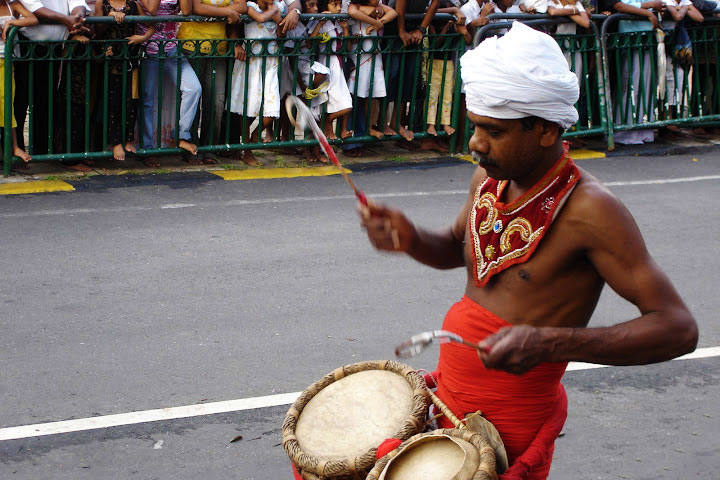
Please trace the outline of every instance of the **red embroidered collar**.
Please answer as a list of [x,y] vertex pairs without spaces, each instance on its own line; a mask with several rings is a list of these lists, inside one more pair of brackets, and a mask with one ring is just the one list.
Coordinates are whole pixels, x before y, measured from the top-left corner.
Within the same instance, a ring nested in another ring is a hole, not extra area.
[[485,286],[491,277],[503,271],[513,265],[526,262],[532,255],[568,196],[582,175],[568,154],[567,145],[564,145],[564,152],[556,163],[540,181],[519,198],[508,204],[499,201],[508,182],[488,178],[476,190],[474,204],[469,217],[469,225],[473,243],[475,284],[479,287]]

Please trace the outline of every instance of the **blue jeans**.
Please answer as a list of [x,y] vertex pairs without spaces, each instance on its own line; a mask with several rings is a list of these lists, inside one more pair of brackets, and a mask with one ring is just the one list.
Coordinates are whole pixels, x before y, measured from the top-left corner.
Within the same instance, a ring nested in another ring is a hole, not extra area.
[[[174,92],[177,86],[177,72],[180,68],[180,105],[178,138],[184,140],[191,140],[190,130],[196,114],[201,94],[201,85],[194,71],[186,58],[179,55],[176,47],[165,53],[165,57],[160,58],[156,55],[148,55],[143,64],[143,73],[144,77],[142,89],[143,117],[142,148],[153,148],[154,129],[157,125],[157,115],[161,114],[157,109],[158,79],[162,68],[163,91],[170,87]],[[159,137],[161,132],[157,132]]]

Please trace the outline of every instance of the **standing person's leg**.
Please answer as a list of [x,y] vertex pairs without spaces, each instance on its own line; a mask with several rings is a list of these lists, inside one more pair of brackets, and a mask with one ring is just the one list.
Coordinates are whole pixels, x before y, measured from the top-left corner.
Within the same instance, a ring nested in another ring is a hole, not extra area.
[[[82,153],[86,151],[86,138],[89,139],[90,132],[86,130],[86,118],[89,114],[89,105],[87,91],[89,87],[87,80],[87,73],[90,63],[84,60],[77,60],[72,63],[72,69],[71,74],[67,78],[70,83],[70,90],[71,136],[69,150],[74,153]],[[79,57],[84,55],[82,51],[76,48],[75,55]],[[92,164],[92,160],[86,160],[85,163]],[[81,45],[82,49],[89,48]]]
[[[366,117],[366,106],[370,99],[359,97],[353,97],[354,99],[352,111],[350,115],[349,125],[349,129],[354,131],[354,136],[360,137],[366,135],[367,120]],[[343,150],[346,155],[353,157],[365,156],[365,152],[362,144],[352,144],[347,146],[343,144]]]
[[125,160],[125,151],[123,147],[122,128],[122,110],[123,106],[122,99],[122,75],[108,73],[108,108],[107,131],[107,140],[109,145],[112,146],[113,158],[120,161]]
[[213,127],[211,132],[211,136],[208,140],[208,144],[220,144],[224,143],[222,136],[222,122],[224,114],[226,100],[227,74],[228,63],[226,58],[216,58],[210,62],[214,73],[214,94],[212,100],[212,104],[214,108],[212,111]]
[[[21,83],[29,90],[23,98],[19,98],[16,90],[16,101],[21,102],[15,104],[16,116],[20,137],[24,131],[25,118],[20,112],[32,110],[32,121],[29,126],[31,134],[29,147],[31,155],[41,155],[49,153],[48,128],[48,122],[55,120],[49,117],[49,106],[51,101],[56,102],[56,89],[58,62],[47,60],[32,61],[32,68],[29,62],[17,62],[18,66],[25,63],[27,75],[26,79],[16,77],[16,83],[19,87]],[[48,47],[36,45],[34,52],[35,56],[46,56]],[[32,105],[30,105],[29,91],[32,91]],[[23,127],[20,127],[19,117],[22,117]],[[53,97],[50,96],[49,90],[53,91]]]
[[[152,149],[157,147],[153,141],[156,122],[159,113],[156,109],[156,105],[158,92],[158,81],[160,74],[160,62],[157,56],[149,56],[141,63],[141,76],[142,80],[141,99],[143,108],[142,112],[141,145],[142,149]],[[147,166],[154,167],[159,166],[159,162],[155,156],[144,156],[143,161]],[[160,132],[157,132],[157,138],[160,139]]]
[[[164,70],[170,69],[172,74],[176,74],[175,68],[180,69],[180,104],[178,141],[178,146],[188,151],[193,156],[188,159],[192,163],[203,160],[196,158],[197,147],[192,141],[192,136],[190,130],[196,114],[202,92],[202,88],[199,80],[189,63],[183,56],[168,63]],[[177,51],[173,50],[169,55],[174,57]]]
[[190,58],[188,61],[196,76],[201,84],[202,93],[200,101],[200,108],[196,115],[196,120],[199,119],[199,135],[198,137],[200,145],[206,145],[205,140],[208,135],[208,126],[207,116],[209,109],[208,101],[209,101],[208,95],[210,90],[208,82],[209,76],[205,74],[209,66],[206,56],[199,54],[194,58]]
[[[29,62],[25,61],[17,61],[13,63],[13,71],[16,87],[14,101],[14,114],[17,125],[17,141],[20,148],[27,150],[24,138],[24,130],[29,100],[29,92],[32,87],[29,83]],[[28,54],[28,48],[26,44],[20,42],[20,49],[21,57],[26,57]],[[19,40],[26,40],[20,33],[18,35]],[[41,62],[34,62],[38,64]]]
[[[224,143],[222,139],[222,122],[225,105],[225,94],[227,71],[227,62],[225,58],[211,57],[205,59],[206,64],[201,82],[202,94],[202,125],[200,137],[201,145],[212,145]],[[214,164],[218,162],[216,154],[207,151],[203,156],[205,163]]]
[[437,107],[440,94],[442,78],[442,60],[432,59],[432,69],[429,90],[427,122],[427,132],[433,136],[437,135],[436,127]]
[[454,84],[455,75],[453,62],[449,60],[445,60],[440,66],[445,68],[445,78],[442,86],[443,94],[441,110],[441,124],[444,130],[448,135],[452,135],[455,133],[455,129],[451,125],[452,104],[455,82]]
[[139,71],[137,68],[128,72],[126,88],[126,124],[125,143],[124,148],[126,152],[135,154],[136,150],[134,142],[138,107],[140,101],[138,88],[139,76]]

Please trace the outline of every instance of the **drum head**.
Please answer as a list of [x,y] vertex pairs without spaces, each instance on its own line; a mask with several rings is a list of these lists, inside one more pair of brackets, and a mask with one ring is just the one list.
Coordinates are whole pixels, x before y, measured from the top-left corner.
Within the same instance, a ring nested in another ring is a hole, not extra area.
[[445,435],[427,435],[407,445],[400,454],[390,460],[378,480],[471,480],[480,463],[480,454],[472,444],[459,438],[455,438]]
[[413,390],[404,377],[392,371],[369,370],[355,373],[339,380],[320,390],[305,406],[298,419],[295,434],[298,442],[305,453],[321,456],[328,459],[339,459],[359,456],[376,447],[386,439],[397,435],[398,428],[413,411]]

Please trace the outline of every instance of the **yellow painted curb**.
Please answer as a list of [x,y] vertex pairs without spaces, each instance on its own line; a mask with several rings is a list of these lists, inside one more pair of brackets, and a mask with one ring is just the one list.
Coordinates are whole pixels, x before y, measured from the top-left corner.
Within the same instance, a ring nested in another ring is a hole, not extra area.
[[43,181],[36,181],[0,184],[0,195],[24,194],[39,193],[63,191],[73,191],[75,190],[73,186],[61,180],[45,180]]
[[602,152],[595,151],[586,149],[579,149],[575,150],[570,150],[569,153],[570,157],[575,160],[587,159],[600,158],[605,158],[606,154]]
[[[303,167],[281,168],[259,169],[237,170],[215,171],[209,172],[221,177],[226,180],[272,179],[279,178],[293,178],[298,177],[321,176],[337,175],[341,173],[335,166],[324,166],[322,167]],[[342,169],[346,173],[353,173],[347,169]]]
[[469,162],[475,164],[477,164],[477,162],[473,160],[472,156],[470,155],[460,155],[456,158],[458,158],[461,160]]

